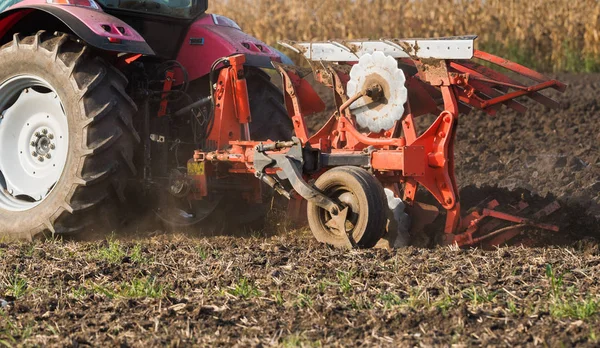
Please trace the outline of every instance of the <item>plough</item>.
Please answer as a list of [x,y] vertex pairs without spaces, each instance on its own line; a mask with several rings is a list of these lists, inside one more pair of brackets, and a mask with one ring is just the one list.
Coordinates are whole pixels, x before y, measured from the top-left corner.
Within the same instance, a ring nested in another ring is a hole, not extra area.
[[[476,107],[494,116],[503,104],[519,112],[525,112],[527,107],[514,99],[525,96],[550,107],[556,107],[556,102],[538,92],[548,88],[564,91],[566,86],[520,65],[474,49],[474,36],[433,39],[397,39],[373,41],[330,42],[281,42],[284,46],[304,55],[310,63],[312,71],[276,63],[275,67],[282,75],[285,104],[293,123],[295,136],[290,142],[253,142],[238,129],[247,129],[250,120],[243,108],[232,108],[229,114],[224,109],[225,105],[245,106],[244,94],[236,94],[239,81],[231,78],[240,69],[242,56],[229,59],[230,68],[221,71],[216,94],[220,96],[216,105],[213,131],[210,136],[215,147],[213,151],[198,149],[188,167],[221,168],[226,165],[229,173],[252,174],[291,200],[304,199],[308,202],[308,219],[312,232],[319,241],[340,247],[373,247],[385,233],[387,216],[384,211],[390,200],[383,189],[392,193],[392,199],[401,199],[412,220],[427,219],[416,212],[437,212],[414,200],[419,186],[425,188],[446,211],[444,244],[473,245],[499,235],[514,234],[514,230],[528,225],[555,231],[555,227],[494,210],[494,203],[468,216],[461,216],[460,200],[454,170],[454,144],[459,115]],[[331,87],[335,95],[336,109],[323,127],[310,136],[305,119],[307,115],[325,110],[325,106],[310,84],[302,78],[312,72],[319,82]],[[530,85],[525,85],[484,65],[474,62],[471,57],[499,66],[535,82]],[[415,119],[426,114],[437,114],[435,121],[421,134],[416,128]],[[484,222],[489,219],[497,219],[517,224],[494,231]],[[194,176],[197,191],[206,192],[203,184],[207,180],[201,176]],[[405,220],[398,234],[406,234],[410,230]],[[245,139],[230,141],[226,135],[231,133]]]

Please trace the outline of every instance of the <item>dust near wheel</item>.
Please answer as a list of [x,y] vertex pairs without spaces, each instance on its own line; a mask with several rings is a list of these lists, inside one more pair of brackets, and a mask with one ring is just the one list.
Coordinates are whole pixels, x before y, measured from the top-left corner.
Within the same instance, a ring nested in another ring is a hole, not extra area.
[[349,237],[353,245],[366,248],[374,246],[384,233],[387,220],[386,214],[387,202],[383,187],[372,175],[362,168],[347,166],[342,166],[327,171],[316,180],[315,187],[330,198],[343,209],[348,208],[344,229],[347,236],[341,235],[341,231],[331,224],[332,215],[324,209],[309,201],[307,207],[308,222],[313,234],[318,241],[338,247],[344,245],[344,241]]
[[[231,191],[224,195],[215,195],[205,200],[192,202],[174,197],[170,194],[165,198],[159,200],[160,205],[155,211],[164,228],[169,231],[178,231],[199,232],[203,234],[219,234],[213,231],[225,231],[229,234],[240,232],[264,230],[266,217],[272,206],[287,203],[283,197],[274,194],[273,190],[262,183],[262,203],[247,202],[239,192]],[[283,95],[280,89],[272,83],[269,75],[261,69],[248,67],[246,71],[246,82],[248,86],[249,102],[252,115],[252,120],[250,124],[250,134],[252,139],[262,141],[271,140],[275,141],[291,139],[293,134],[293,125],[284,105]],[[192,97],[199,100],[207,95],[207,81],[197,80],[191,83],[190,88]],[[272,199],[279,200],[278,204],[273,204]],[[240,182],[230,183],[239,186]]]

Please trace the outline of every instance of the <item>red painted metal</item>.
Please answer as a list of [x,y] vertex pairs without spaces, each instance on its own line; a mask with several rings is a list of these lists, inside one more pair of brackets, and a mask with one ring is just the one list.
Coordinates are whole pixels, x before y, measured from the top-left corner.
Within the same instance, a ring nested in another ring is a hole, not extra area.
[[236,116],[240,124],[245,125],[251,121],[251,116],[248,92],[248,89],[245,77],[244,66],[246,59],[244,55],[236,55],[229,58],[234,87],[233,91],[234,93],[234,98],[236,109]]
[[[470,79],[469,78],[467,83],[473,87],[474,89],[482,92],[487,95],[489,99],[504,95],[498,90],[502,90],[505,94],[509,89],[495,83],[487,84],[474,79],[477,78],[483,78],[485,75],[473,69],[470,69],[456,62],[450,62],[450,67],[458,72],[466,74],[462,76],[469,76],[474,78]],[[522,113],[526,112],[527,108],[523,105],[516,101],[511,99],[504,102],[505,105],[509,107],[518,112]]]
[[24,17],[35,10],[29,9],[24,9],[19,11],[13,12],[5,16],[4,18],[0,19],[0,37],[3,37],[7,32],[10,29]]
[[[487,244],[493,246],[499,246],[504,244],[510,240],[518,235],[522,231],[518,230],[514,230],[512,231],[508,231],[493,237],[486,241]],[[533,217],[535,219],[539,219],[549,215],[561,208],[558,202],[555,201],[550,204],[534,214]],[[558,231],[553,225],[551,231]]]
[[[499,82],[503,82],[518,85],[519,82],[490,68],[481,65],[471,61],[451,61],[451,67],[462,73],[477,74],[487,77]],[[559,106],[557,102],[537,92],[532,92],[528,97],[542,104],[551,108],[558,108]],[[508,88],[499,85],[495,87],[505,93],[508,91]]]
[[127,55],[127,56],[124,60],[124,61],[126,64],[130,64],[136,61],[137,60],[142,57],[142,54],[133,54],[131,55]]
[[285,106],[292,120],[296,136],[304,142],[308,142],[309,136],[308,129],[305,121],[304,116],[324,110],[326,106],[318,95],[306,80],[300,77],[298,72],[288,68],[281,64],[275,64],[276,69],[280,72],[284,88]]
[[[309,136],[304,116],[313,111],[322,109],[321,100],[299,72],[291,68],[275,64],[283,79],[286,106],[294,124],[295,135],[304,143],[325,154],[342,155],[369,155],[369,167],[386,187],[392,187],[397,194],[403,198],[411,210],[422,203],[414,201],[419,185],[426,189],[446,211],[445,242],[470,245],[489,239],[494,241],[513,236],[525,225],[556,231],[557,227],[496,210],[498,203],[493,201],[483,208],[461,218],[458,187],[454,171],[454,143],[459,114],[465,108],[464,104],[493,113],[498,112],[501,103],[523,113],[527,109],[513,99],[526,96],[543,103],[547,102],[537,91],[549,88],[563,89],[560,82],[548,79],[525,68],[479,53],[478,56],[518,71],[537,82],[529,86],[518,83],[488,68],[460,61],[413,62],[419,73],[407,77],[407,84],[411,89],[402,119],[390,129],[379,133],[364,133],[359,130],[348,106],[361,95],[345,96],[345,85],[349,79],[349,70],[343,66],[320,66],[316,79],[334,88],[337,110],[320,130]],[[260,143],[253,141],[241,141],[239,112],[235,107],[235,67],[221,69],[215,93],[215,108],[214,125],[209,137],[210,143],[217,144],[212,151],[199,151],[194,160],[212,165],[226,162],[229,174],[251,174],[255,173],[253,148]],[[418,133],[414,118],[425,114],[436,114],[436,119],[424,132]],[[304,173],[306,180],[315,179],[329,168],[322,168],[316,173]],[[517,224],[498,229],[500,221]],[[266,174],[275,174],[280,168],[269,168]],[[286,153],[287,148],[275,152]],[[297,202],[291,206],[298,210]]]
[[169,70],[170,71],[167,71],[165,75],[165,79],[163,82],[163,92],[161,96],[161,99],[157,116],[160,117],[165,116],[167,113],[168,101],[167,96],[168,98],[168,92],[172,90],[171,89],[173,84],[174,74],[174,72]]
[[[144,38],[134,29],[122,20],[96,9],[90,7],[74,6],[67,6],[59,4],[50,4],[45,0],[24,0],[10,7],[7,12],[14,10],[23,10],[29,12],[39,10],[44,10],[57,7],[75,17],[79,22],[87,27],[96,35],[100,37],[115,38],[137,42],[145,43]],[[106,31],[102,25],[108,25],[115,29],[110,31]],[[124,28],[122,33],[117,27]]]
[[[486,208],[474,211],[464,218],[462,222],[462,227],[466,232],[454,235],[450,242],[465,246],[474,245],[484,242],[488,246],[500,246],[521,233],[521,230],[526,227],[535,227],[549,231],[558,232],[559,230],[557,226],[535,222],[534,220],[507,213],[493,210],[500,205],[497,201],[493,200],[488,203]],[[533,215],[533,219],[539,219],[552,213],[559,209],[560,205],[555,201]],[[520,202],[514,213],[519,213],[528,207],[527,202]],[[512,222],[516,224],[497,229],[502,222]],[[490,220],[485,218],[493,218],[496,220]],[[480,237],[473,237],[476,233]]]
[[[204,76],[210,72],[211,64],[218,59],[236,54],[243,54],[247,56],[247,61],[253,62],[249,65],[259,65],[263,67],[268,67],[272,61],[281,61],[280,56],[265,43],[222,21],[215,23],[214,16],[210,14],[205,14],[199,18],[190,26],[176,59],[186,68],[190,80],[194,80]],[[176,76],[177,81],[182,81],[178,72]]]
[[541,74],[521,65],[491,54],[477,50],[474,50],[474,57],[497,65],[529,78],[535,81],[543,83],[551,81],[555,82],[549,86],[563,93],[566,89],[566,85],[556,80],[551,80],[547,77]]

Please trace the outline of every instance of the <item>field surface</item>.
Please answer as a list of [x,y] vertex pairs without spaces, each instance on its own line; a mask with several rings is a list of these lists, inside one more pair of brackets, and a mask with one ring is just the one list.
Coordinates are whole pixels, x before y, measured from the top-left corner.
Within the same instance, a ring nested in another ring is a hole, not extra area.
[[[159,228],[138,231],[136,236],[118,232],[113,238],[84,242],[62,242],[0,243],[0,346],[184,346],[188,345],[287,346],[449,346],[491,345],[498,346],[598,346],[600,342],[600,251],[598,245],[600,209],[600,133],[599,74],[557,76],[570,85],[565,94],[556,96],[562,109],[550,111],[536,105],[525,116],[504,112],[493,118],[476,113],[461,118],[457,146],[457,173],[463,192],[463,201],[474,201],[488,193],[511,194],[510,190],[559,200],[563,208],[557,221],[562,229],[556,236],[540,235],[536,247],[514,246],[491,251],[447,247],[433,249],[412,247],[393,251],[379,250],[337,251],[316,243],[306,230],[285,230],[283,223],[253,237],[201,236],[161,233]],[[535,243],[535,236],[522,237]]]

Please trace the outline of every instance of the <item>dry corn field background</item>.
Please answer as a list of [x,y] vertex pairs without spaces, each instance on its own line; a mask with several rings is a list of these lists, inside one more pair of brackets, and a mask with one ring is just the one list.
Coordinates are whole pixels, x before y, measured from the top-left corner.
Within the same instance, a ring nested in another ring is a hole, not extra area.
[[271,45],[282,39],[297,40],[349,39],[366,38],[376,39],[386,37],[406,38],[413,37],[432,37],[473,34],[479,35],[476,47],[543,71],[600,71],[600,2],[596,0],[417,0],[409,1],[375,0],[228,0],[209,2],[209,11],[234,18],[243,29]]

